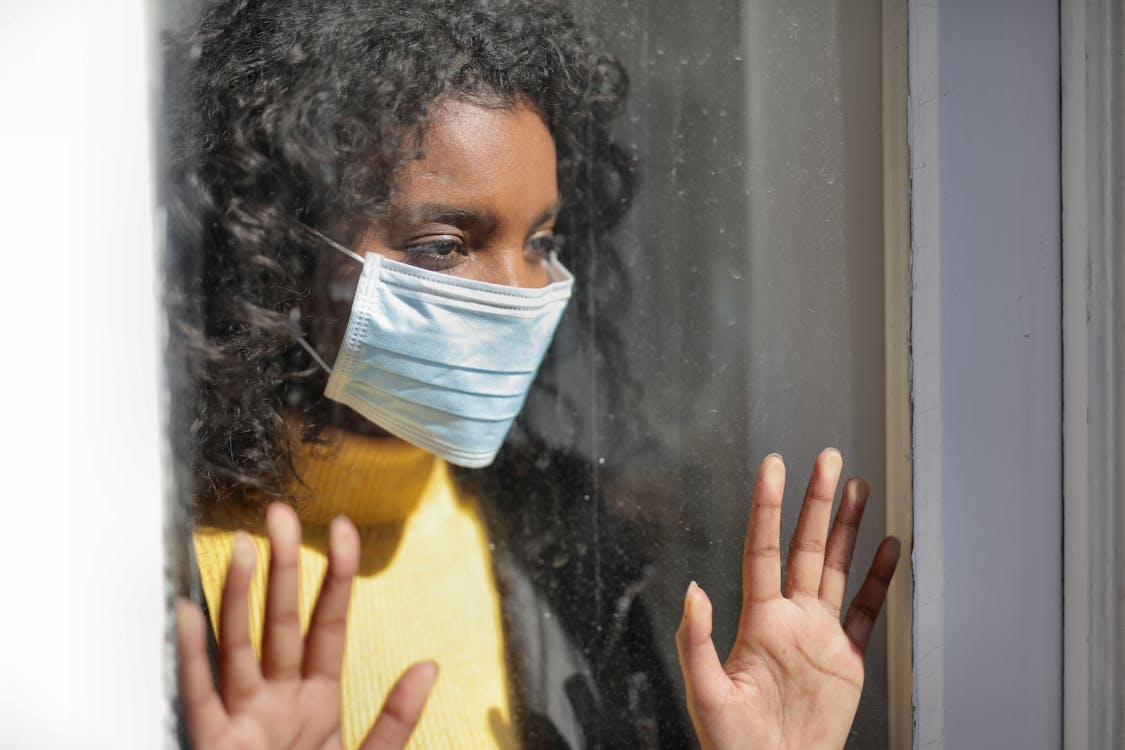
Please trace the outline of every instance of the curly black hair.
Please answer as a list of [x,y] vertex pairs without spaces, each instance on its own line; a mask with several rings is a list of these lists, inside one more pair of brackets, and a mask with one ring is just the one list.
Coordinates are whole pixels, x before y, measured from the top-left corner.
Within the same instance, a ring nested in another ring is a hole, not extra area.
[[[597,49],[564,4],[551,0],[232,0],[207,8],[196,31],[171,39],[166,49],[167,204],[169,217],[167,277],[171,376],[181,378],[181,395],[173,399],[171,430],[191,456],[195,496],[243,498],[284,495],[292,474],[291,441],[313,438],[326,421],[325,376],[297,344],[308,312],[314,266],[323,246],[310,227],[348,242],[380,217],[392,200],[396,170],[412,153],[434,107],[449,97],[504,108],[526,103],[543,117],[555,141],[563,208],[556,229],[570,239],[564,254],[580,278],[564,324],[589,333],[598,368],[621,371],[619,335],[594,298],[625,283],[622,262],[604,237],[630,203],[635,175],[631,157],[611,137],[610,124],[621,108],[627,80],[616,60]],[[537,387],[551,389],[553,352],[544,364]]]

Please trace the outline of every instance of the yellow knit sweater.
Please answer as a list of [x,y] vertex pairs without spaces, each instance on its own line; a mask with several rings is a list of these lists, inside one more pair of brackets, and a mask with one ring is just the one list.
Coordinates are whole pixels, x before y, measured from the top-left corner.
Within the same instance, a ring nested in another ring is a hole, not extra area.
[[[348,749],[360,745],[393,682],[410,663],[429,658],[437,661],[442,671],[409,747],[416,748],[509,748],[518,746],[511,720],[499,601],[491,569],[487,538],[476,503],[457,496],[445,462],[401,441],[337,433],[328,435],[330,446],[306,447],[294,461],[305,486],[293,493],[301,499],[300,606],[305,629],[326,567],[327,524],[337,515],[347,515],[358,527],[363,549],[350,607],[342,685],[343,736]],[[234,530],[245,527],[258,546],[259,560],[250,596],[251,626],[255,647],[260,653],[268,548],[261,526],[212,512],[193,536],[205,596],[216,628],[223,581],[229,563]]]

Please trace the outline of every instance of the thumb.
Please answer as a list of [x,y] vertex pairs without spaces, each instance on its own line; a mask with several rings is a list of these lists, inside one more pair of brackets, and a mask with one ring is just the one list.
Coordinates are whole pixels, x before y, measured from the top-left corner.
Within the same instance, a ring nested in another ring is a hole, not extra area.
[[712,605],[704,591],[693,580],[685,593],[684,615],[676,634],[678,654],[686,688],[689,711],[694,715],[698,710],[706,713],[722,704],[729,691],[730,679],[723,668],[712,640]]
[[386,699],[378,717],[361,746],[359,750],[403,750],[420,718],[429,694],[436,681],[438,674],[437,664],[431,660],[412,665],[406,670],[393,686]]

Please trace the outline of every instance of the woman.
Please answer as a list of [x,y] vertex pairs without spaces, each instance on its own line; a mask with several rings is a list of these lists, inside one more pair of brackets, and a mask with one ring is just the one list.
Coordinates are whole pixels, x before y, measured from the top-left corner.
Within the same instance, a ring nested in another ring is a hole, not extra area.
[[[415,727],[418,746],[683,747],[678,706],[649,637],[640,565],[612,518],[584,505],[598,492],[591,466],[550,447],[550,438],[515,420],[569,298],[570,322],[597,333],[593,342],[607,368],[617,365],[614,328],[595,316],[593,276],[575,280],[556,256],[612,285],[618,261],[603,237],[629,204],[630,163],[608,133],[625,88],[619,66],[594,50],[564,8],[550,2],[231,2],[209,10],[186,48],[193,57],[172,178],[182,201],[172,217],[175,342],[193,393],[176,408],[177,433],[190,436],[199,516],[194,543],[205,600],[221,645],[216,656],[223,697],[211,685],[206,623],[192,604],[180,605],[181,685],[188,731],[198,747],[402,747]],[[741,633],[724,672],[710,643],[710,606],[698,587],[689,587],[679,645],[692,721],[704,746],[740,747],[755,736],[775,746],[841,746],[858,700],[863,648],[894,564],[893,542],[885,543],[843,629],[838,621],[843,584],[866,491],[851,480],[831,536],[827,524],[842,461],[829,450],[818,459],[790,559],[786,596],[781,596],[777,542],[783,466],[775,456],[764,461],[753,503]],[[536,382],[548,389],[558,376],[549,356]]]

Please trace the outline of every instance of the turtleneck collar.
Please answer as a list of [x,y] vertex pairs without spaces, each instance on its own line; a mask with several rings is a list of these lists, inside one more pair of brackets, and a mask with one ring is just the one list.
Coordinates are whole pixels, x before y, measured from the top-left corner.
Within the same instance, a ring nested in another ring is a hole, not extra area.
[[434,482],[447,482],[448,467],[445,462],[422,449],[395,438],[365,436],[338,430],[325,430],[319,443],[302,443],[294,446],[293,461],[297,476],[290,489],[297,502],[301,519],[310,523],[327,523],[339,515],[345,515],[358,525],[400,522],[412,515]]

